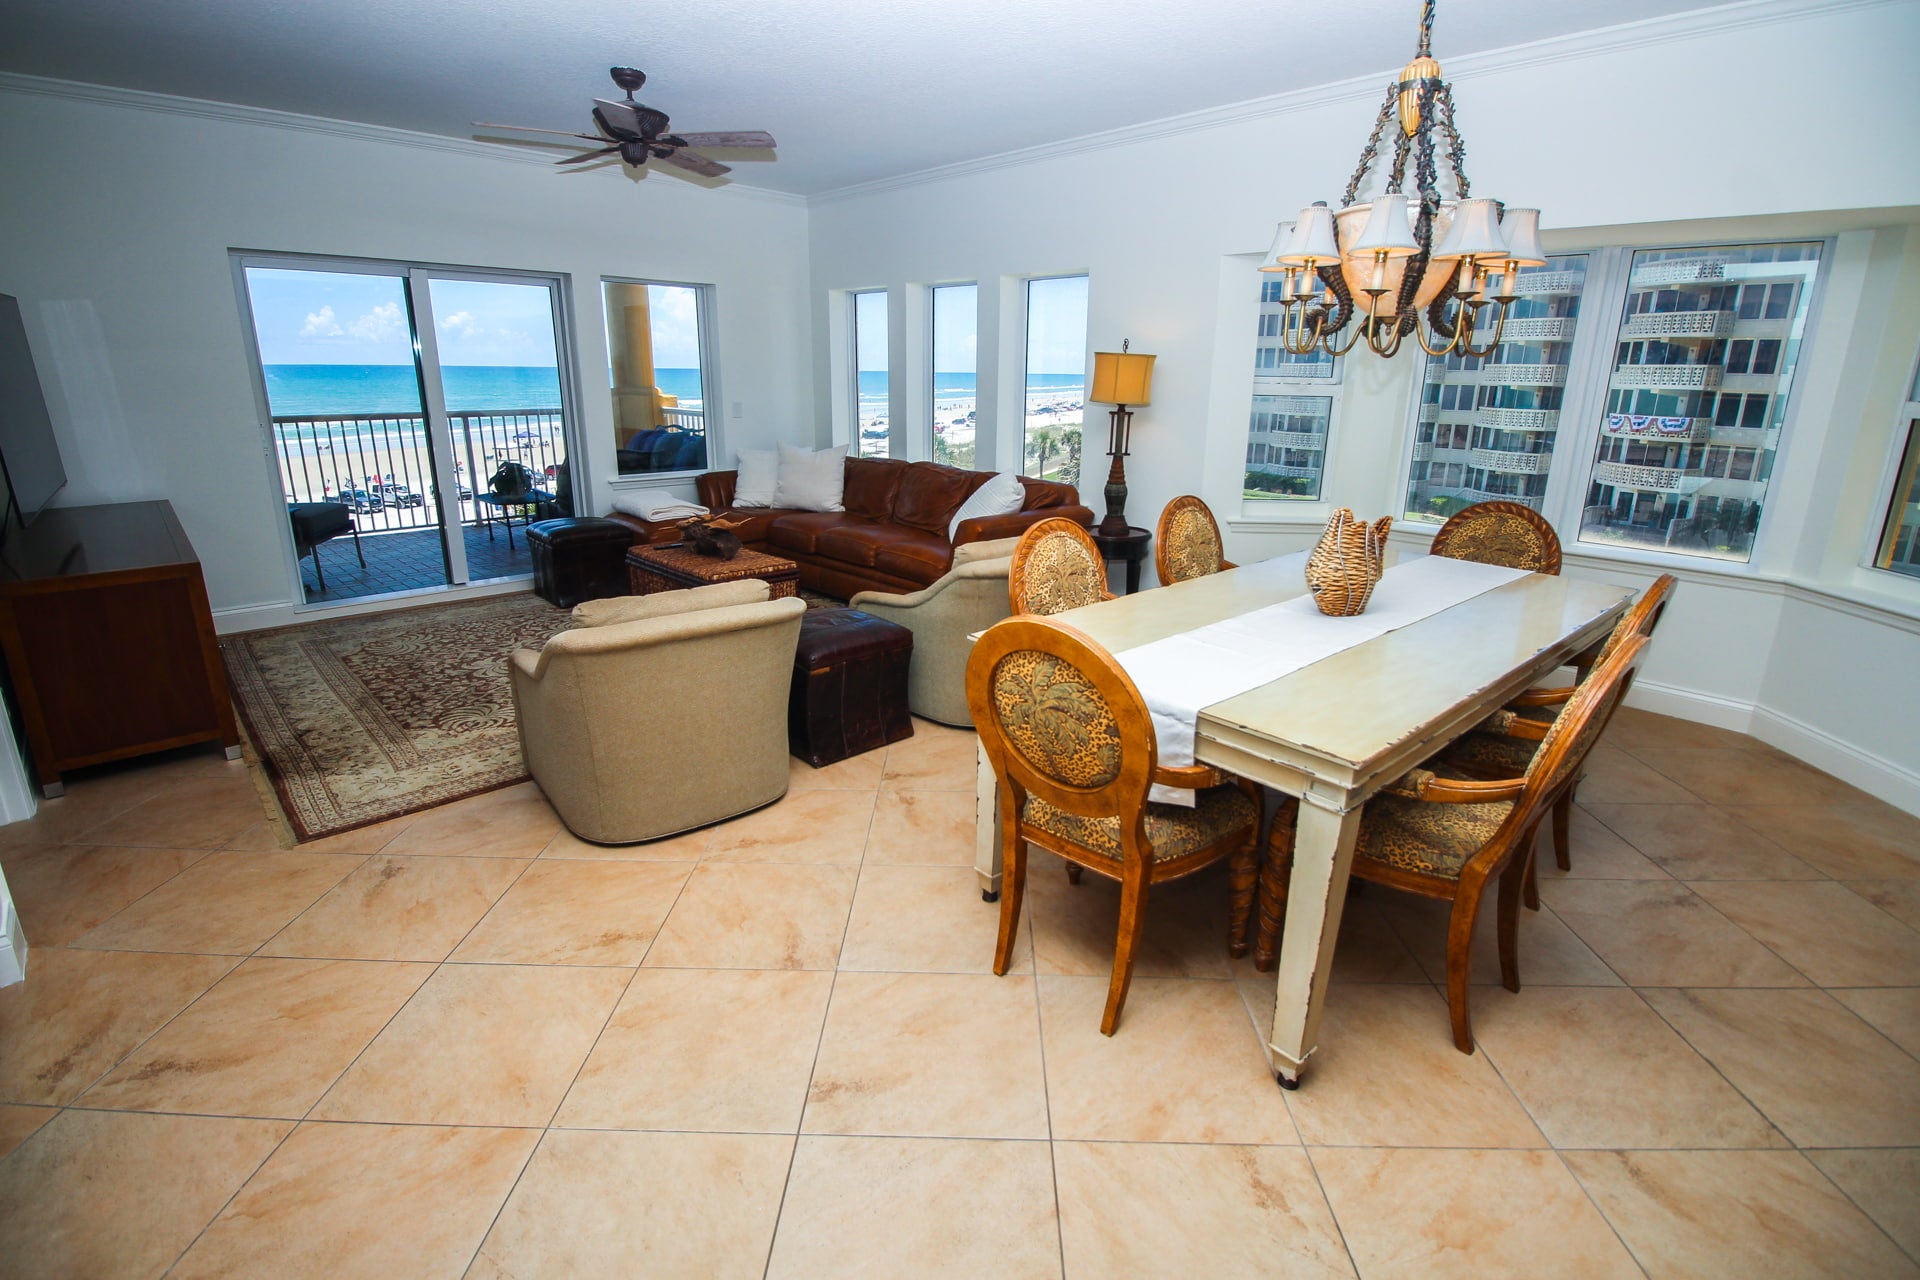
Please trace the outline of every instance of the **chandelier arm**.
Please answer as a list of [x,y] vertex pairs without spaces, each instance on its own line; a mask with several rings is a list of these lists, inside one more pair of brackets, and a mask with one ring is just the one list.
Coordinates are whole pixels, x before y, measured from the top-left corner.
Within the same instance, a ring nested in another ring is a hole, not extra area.
[[1333,339],[1340,330],[1331,330],[1323,336],[1321,345],[1329,355],[1336,358],[1343,357],[1355,348],[1366,335],[1372,324],[1371,319],[1351,326],[1352,332],[1346,343],[1337,345]]
[[1458,351],[1459,342],[1456,330],[1443,345],[1437,346],[1428,341],[1424,328],[1416,330],[1416,337],[1421,347],[1430,357],[1441,358],[1454,354]]
[[1334,307],[1321,307],[1322,314],[1327,322],[1326,329],[1328,333],[1337,333],[1344,329],[1353,319],[1355,307],[1351,291],[1347,284],[1341,267],[1337,264],[1329,267],[1316,268],[1316,275],[1321,280],[1326,291],[1334,300]]
[[1483,348],[1474,348],[1471,344],[1471,330],[1468,335],[1468,343],[1465,349],[1465,353],[1475,358],[1484,359],[1492,354],[1500,344],[1508,308],[1506,303],[1494,304],[1499,307],[1494,333],[1488,343]]
[[1470,197],[1470,184],[1465,167],[1464,144],[1454,123],[1450,86],[1441,81],[1433,99],[1436,126],[1447,140],[1447,157],[1454,174],[1458,198],[1463,200]]
[[[1387,192],[1397,192],[1403,190],[1406,170],[1409,158],[1414,155],[1414,149],[1417,137],[1408,135],[1402,130],[1396,130],[1395,135],[1395,149]],[[1424,138],[1426,134],[1424,123],[1418,138]],[[1418,168],[1416,163],[1416,188],[1418,185]]]
[[1354,172],[1346,189],[1343,207],[1350,206],[1357,202],[1359,189],[1377,159],[1380,142],[1392,117],[1398,99],[1398,85],[1389,87],[1386,99],[1381,108],[1367,143],[1363,149],[1358,166]]

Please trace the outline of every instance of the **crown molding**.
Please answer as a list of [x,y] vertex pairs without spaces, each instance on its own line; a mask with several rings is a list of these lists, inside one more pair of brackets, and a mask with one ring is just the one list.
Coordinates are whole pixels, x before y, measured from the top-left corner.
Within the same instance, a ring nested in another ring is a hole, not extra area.
[[[550,169],[551,157],[507,143],[495,143],[257,107],[0,71],[0,92],[92,103],[98,105],[283,130]],[[805,196],[734,182],[704,189],[736,198],[803,207],[807,201]]]
[[[1355,101],[1377,102],[1399,68],[1391,69],[1268,96],[874,180],[814,194],[808,203],[824,205],[1144,142]],[[1449,81],[1477,78],[1643,47],[1861,10],[1915,6],[1920,0],[1739,0],[1733,3],[1565,35],[1484,52],[1449,56],[1444,63]]]

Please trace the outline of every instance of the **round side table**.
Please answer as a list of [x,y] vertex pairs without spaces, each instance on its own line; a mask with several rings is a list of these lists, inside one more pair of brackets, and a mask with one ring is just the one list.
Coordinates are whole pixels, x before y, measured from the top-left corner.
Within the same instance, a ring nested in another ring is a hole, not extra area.
[[1151,530],[1130,526],[1124,535],[1102,535],[1096,526],[1090,532],[1105,561],[1109,563],[1119,560],[1125,560],[1125,594],[1132,594],[1140,589],[1141,566],[1148,553],[1153,535]]

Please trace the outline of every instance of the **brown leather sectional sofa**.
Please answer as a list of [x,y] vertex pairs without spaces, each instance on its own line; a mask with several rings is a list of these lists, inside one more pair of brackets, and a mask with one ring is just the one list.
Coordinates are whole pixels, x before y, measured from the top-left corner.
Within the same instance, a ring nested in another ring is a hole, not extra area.
[[[1026,492],[1023,510],[1013,514],[964,520],[950,542],[948,528],[957,509],[994,473],[963,470],[928,462],[847,458],[842,513],[732,507],[736,471],[704,473],[696,482],[701,504],[743,524],[735,530],[749,549],[775,554],[799,563],[803,586],[844,599],[862,590],[913,592],[932,583],[950,568],[954,545],[1017,536],[1042,518],[1065,517],[1090,527],[1094,518],[1072,485],[1022,478]],[[633,529],[636,543],[678,540],[676,527],[615,512],[608,517]]]

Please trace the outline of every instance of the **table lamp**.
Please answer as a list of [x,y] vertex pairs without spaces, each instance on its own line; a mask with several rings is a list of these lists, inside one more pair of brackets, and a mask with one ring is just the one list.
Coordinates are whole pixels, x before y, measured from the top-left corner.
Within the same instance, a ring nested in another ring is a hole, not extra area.
[[1128,452],[1132,405],[1150,404],[1150,387],[1155,355],[1130,353],[1130,340],[1125,340],[1121,352],[1096,352],[1093,385],[1088,398],[1090,402],[1110,403],[1116,406],[1111,412],[1109,453],[1112,461],[1105,488],[1106,514],[1095,531],[1102,536],[1123,536],[1130,529],[1123,512],[1127,491],[1123,461]]

